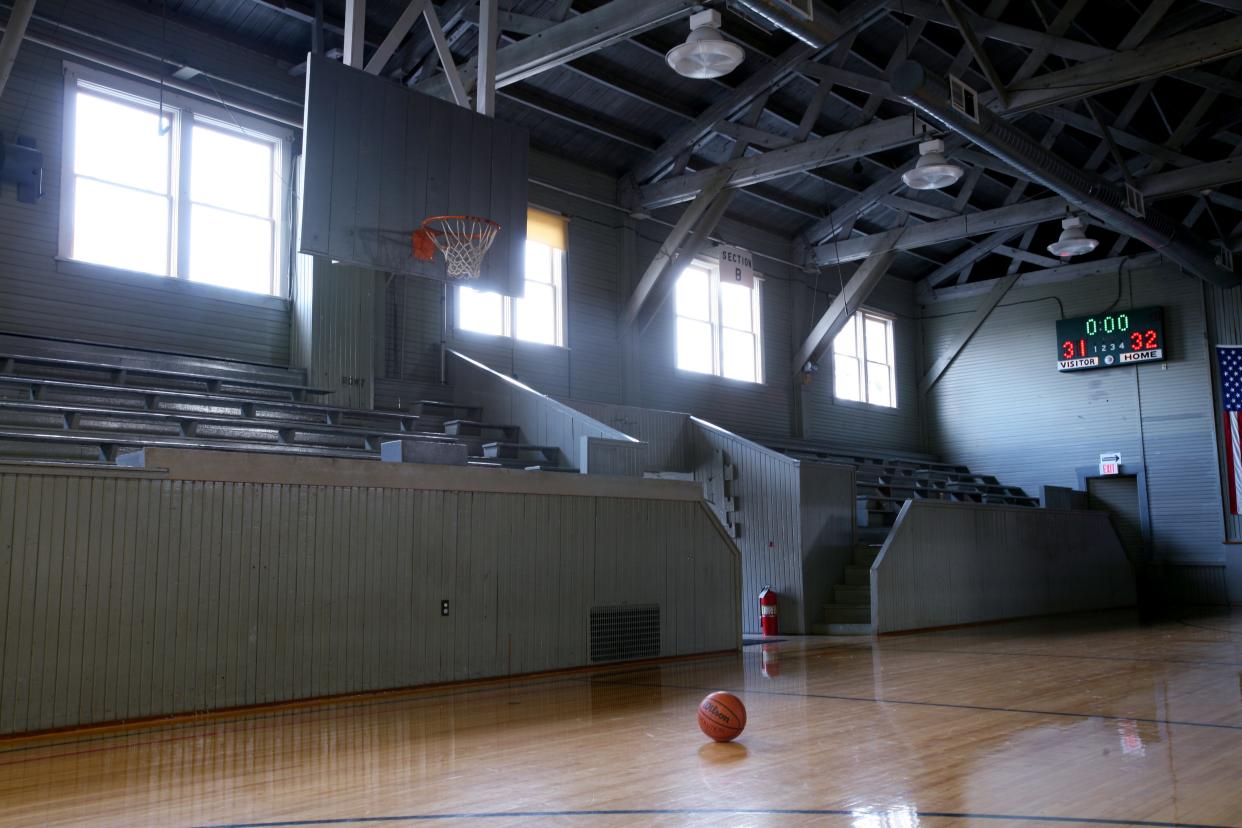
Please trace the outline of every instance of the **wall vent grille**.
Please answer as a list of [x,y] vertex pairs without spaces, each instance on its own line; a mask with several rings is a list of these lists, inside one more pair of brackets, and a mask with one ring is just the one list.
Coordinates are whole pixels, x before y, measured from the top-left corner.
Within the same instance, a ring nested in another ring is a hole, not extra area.
[[657,657],[661,655],[660,605],[594,606],[590,611],[590,658],[592,662],[606,662]]

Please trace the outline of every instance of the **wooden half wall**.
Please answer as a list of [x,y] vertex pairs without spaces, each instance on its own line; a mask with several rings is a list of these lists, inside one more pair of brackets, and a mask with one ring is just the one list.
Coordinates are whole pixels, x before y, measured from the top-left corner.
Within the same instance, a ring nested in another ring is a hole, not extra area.
[[[457,351],[448,350],[448,367],[455,403],[481,407],[488,422],[518,426],[524,443],[558,447],[570,465],[580,469],[589,464],[591,440],[602,440],[595,472],[639,477],[643,469],[644,444],[627,434],[609,426],[574,408],[556,400]],[[627,445],[632,446],[632,451],[624,451]]]
[[790,634],[810,634],[812,624],[820,619],[827,594],[844,573],[854,539],[854,471],[852,467],[800,462],[692,416],[689,450],[695,480],[703,484],[707,500],[742,553],[742,625],[747,632],[759,632],[758,591],[769,585],[777,592],[780,632]]
[[153,449],[141,469],[0,465],[0,734],[576,667],[592,663],[590,618],[594,607],[649,607],[659,613],[657,655],[666,657],[739,648],[739,555],[690,483],[456,467]]
[[757,634],[760,630],[757,597],[764,585],[778,592],[780,631],[787,634],[808,634],[821,617],[833,585],[840,582],[852,554],[855,530],[854,467],[820,463],[803,463],[697,417],[682,413],[575,400],[566,402],[586,412],[598,422],[617,428],[642,441],[645,451],[637,455],[643,471],[690,472],[725,531],[733,537],[742,555],[741,595],[744,631]]
[[877,633],[940,627],[1049,614],[1131,606],[1136,602],[1134,573],[1106,512],[1070,511],[927,501],[907,501],[871,570],[872,620]]

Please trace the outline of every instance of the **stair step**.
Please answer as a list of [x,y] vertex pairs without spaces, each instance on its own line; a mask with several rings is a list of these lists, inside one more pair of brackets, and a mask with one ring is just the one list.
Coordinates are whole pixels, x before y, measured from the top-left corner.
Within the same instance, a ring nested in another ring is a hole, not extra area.
[[886,540],[891,530],[891,527],[876,527],[858,526],[857,537],[860,544],[869,545],[871,544],[880,545]]
[[865,586],[837,585],[833,588],[833,599],[836,604],[843,605],[853,605],[870,607],[870,584]]
[[871,635],[875,632],[873,626],[869,623],[862,624],[822,623],[814,623],[811,631],[816,635],[830,635],[834,636],[855,635]]
[[826,604],[824,608],[825,612],[825,620],[830,624],[871,624],[871,607],[867,605],[841,604]]
[[845,585],[856,586],[870,586],[870,566],[848,565],[845,570],[845,576],[844,581]]
[[853,554],[853,565],[859,567],[870,567],[878,556],[882,548],[882,545],[859,545],[855,547]]

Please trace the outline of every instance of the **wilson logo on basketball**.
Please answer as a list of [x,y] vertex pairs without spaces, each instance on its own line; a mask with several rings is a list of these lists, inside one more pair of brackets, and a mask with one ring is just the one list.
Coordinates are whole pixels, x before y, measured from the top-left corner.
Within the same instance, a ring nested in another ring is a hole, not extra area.
[[735,695],[722,691],[718,691],[710,694],[701,701],[698,712],[698,723],[702,731],[713,740],[720,742],[730,741],[740,735],[746,724],[746,711],[741,701]]

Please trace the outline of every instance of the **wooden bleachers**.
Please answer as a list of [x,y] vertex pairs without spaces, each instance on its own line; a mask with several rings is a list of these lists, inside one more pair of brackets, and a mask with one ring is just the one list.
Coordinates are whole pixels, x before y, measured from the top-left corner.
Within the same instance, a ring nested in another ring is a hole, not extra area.
[[[571,471],[558,453],[524,445],[515,426],[482,422],[479,408],[436,400],[419,400],[400,411],[360,410],[306,401],[322,392],[306,385],[303,371],[196,358],[152,354],[0,335],[0,460],[112,463],[124,452],[148,446],[248,451],[359,459],[378,459],[381,442],[397,439],[464,444],[471,463],[495,467]],[[499,442],[507,448],[500,453],[484,448]]]
[[944,463],[919,457],[898,457],[890,458],[819,447],[794,441],[768,443],[771,448],[801,460],[847,464],[856,467],[856,493],[860,526],[891,526],[903,503],[910,499],[925,499],[1035,507],[1039,505],[1038,499],[1030,496],[1020,487],[1004,485],[993,475],[979,474],[960,464]]

